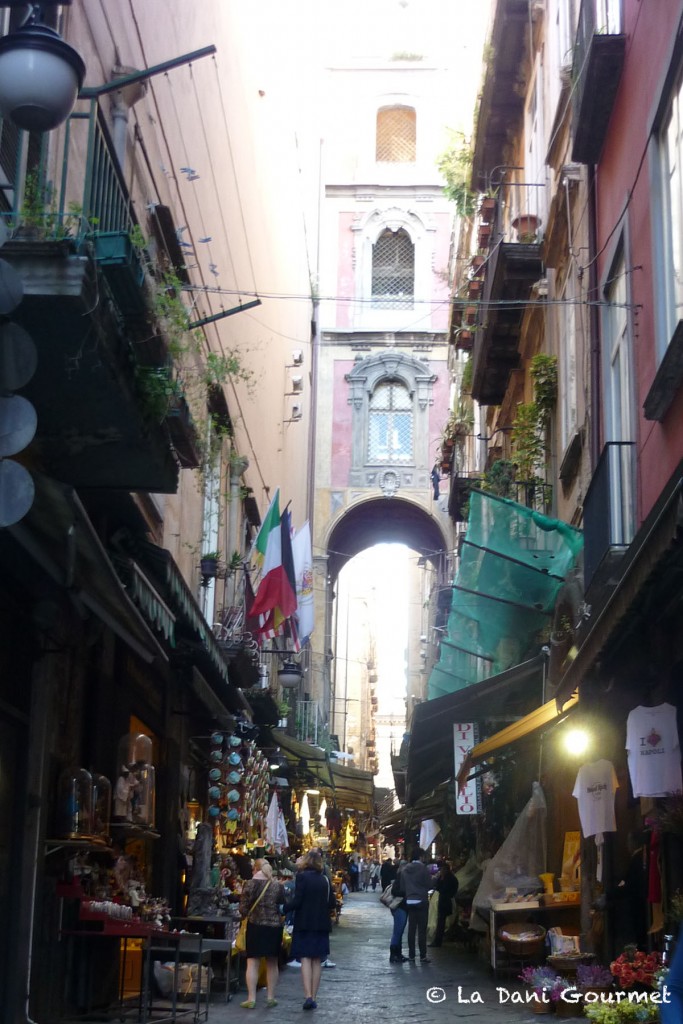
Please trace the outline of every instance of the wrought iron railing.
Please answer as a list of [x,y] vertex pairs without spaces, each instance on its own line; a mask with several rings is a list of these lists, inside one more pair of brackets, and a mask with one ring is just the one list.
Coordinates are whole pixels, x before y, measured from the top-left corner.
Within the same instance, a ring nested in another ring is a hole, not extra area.
[[324,730],[324,724],[317,700],[297,701],[296,710],[296,735],[299,740],[316,745],[322,745]]
[[0,139],[7,139],[8,150],[3,165],[5,208],[1,214],[13,230],[28,226],[45,239],[71,238],[79,246],[87,235],[118,232],[131,236],[138,223],[131,199],[104,117],[97,101],[92,99],[88,112],[76,111],[66,122],[56,151],[44,145],[37,155],[27,133],[20,133],[17,141],[0,126]]
[[584,572],[585,588],[589,586],[599,567],[608,555],[626,551],[635,534],[635,444],[631,442],[611,442],[605,444],[584,500]]
[[[504,180],[498,187],[495,198],[496,202],[492,217],[479,227],[481,248],[486,248],[495,243],[501,242],[515,242],[526,244],[540,243],[544,217],[546,213],[546,187],[544,183],[512,182]],[[490,232],[485,231],[488,225]]]

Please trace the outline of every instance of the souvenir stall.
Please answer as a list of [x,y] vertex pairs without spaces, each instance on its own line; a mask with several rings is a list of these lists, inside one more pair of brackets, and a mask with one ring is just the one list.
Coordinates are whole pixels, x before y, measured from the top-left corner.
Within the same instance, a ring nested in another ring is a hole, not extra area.
[[73,968],[65,973],[64,1005],[87,1011],[140,995],[142,946],[153,936],[168,930],[172,911],[167,900],[151,891],[152,863],[151,844],[160,837],[155,827],[156,784],[152,738],[142,732],[123,735],[118,745],[117,763],[120,773],[113,787],[106,776],[79,766],[65,769],[58,779],[54,833],[45,843],[56,874],[55,890],[59,908],[59,938],[67,946],[67,961]]

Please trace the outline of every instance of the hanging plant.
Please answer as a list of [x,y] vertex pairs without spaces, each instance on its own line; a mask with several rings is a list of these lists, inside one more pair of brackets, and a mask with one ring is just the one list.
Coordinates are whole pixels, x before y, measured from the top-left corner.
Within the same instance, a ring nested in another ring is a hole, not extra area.
[[530,364],[530,374],[534,383],[534,398],[542,425],[546,426],[556,405],[558,390],[557,356],[540,353],[531,358]]

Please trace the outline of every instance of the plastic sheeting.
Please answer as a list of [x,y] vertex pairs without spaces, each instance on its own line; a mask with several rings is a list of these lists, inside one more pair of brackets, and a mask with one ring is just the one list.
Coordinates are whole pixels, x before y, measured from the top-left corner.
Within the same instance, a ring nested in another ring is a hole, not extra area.
[[505,898],[506,889],[514,889],[520,894],[527,894],[539,891],[542,887],[538,876],[545,871],[547,854],[546,827],[546,802],[540,783],[533,782],[531,797],[520,814],[506,839],[485,868],[481,881],[473,899],[474,910],[481,910],[487,918],[492,898]]
[[527,507],[482,491],[471,492],[468,525],[454,588],[446,636],[441,643],[440,658],[430,674],[428,693],[430,699],[457,691],[516,665],[536,651],[541,633],[550,623],[557,593],[583,546],[583,533],[561,521],[549,518]]

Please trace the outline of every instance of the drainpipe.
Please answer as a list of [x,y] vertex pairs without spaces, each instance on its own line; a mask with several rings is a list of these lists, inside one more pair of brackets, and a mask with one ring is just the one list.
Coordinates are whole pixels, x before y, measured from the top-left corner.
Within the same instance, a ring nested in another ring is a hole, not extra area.
[[[230,562],[233,551],[241,551],[242,546],[239,539],[239,518],[241,478],[249,465],[248,458],[232,455],[230,459],[230,492],[228,522],[228,549],[226,553],[226,562]],[[228,599],[228,604],[234,607],[237,588],[236,572],[229,578]]]
[[596,177],[594,164],[588,166],[589,225],[589,252],[590,258],[589,269],[588,295],[590,314],[590,384],[591,388],[590,403],[590,448],[591,470],[597,465],[600,451],[601,424],[600,420],[601,398],[601,364],[599,307],[597,303],[598,295],[598,270],[596,257],[597,249],[596,220],[597,216],[595,195]]
[[[111,96],[112,136],[114,148],[121,170],[125,169],[125,160],[129,111],[146,93],[147,84],[144,80],[131,83],[112,93]],[[112,76],[112,81],[137,73],[135,68],[118,66],[113,69]]]

